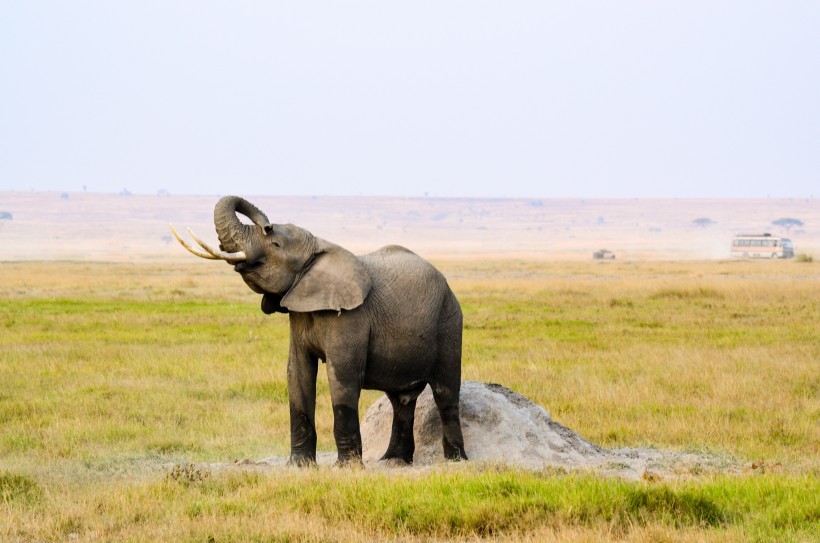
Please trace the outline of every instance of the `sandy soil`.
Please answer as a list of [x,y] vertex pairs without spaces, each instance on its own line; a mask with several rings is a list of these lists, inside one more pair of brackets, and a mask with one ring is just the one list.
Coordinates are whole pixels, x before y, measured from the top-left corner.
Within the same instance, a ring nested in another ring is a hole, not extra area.
[[[581,199],[468,199],[348,197],[249,197],[273,222],[298,224],[318,235],[361,254],[391,243],[401,244],[431,259],[532,259],[545,260],[590,259],[593,251],[604,248],[614,251],[619,260],[666,259],[727,259],[730,240],[735,232],[787,232],[770,224],[781,217],[798,218],[805,225],[790,232],[797,253],[820,255],[820,199],[713,200]],[[0,260],[81,260],[130,261],[191,258],[171,237],[167,223],[174,223],[182,232],[187,225],[208,241],[214,241],[212,209],[219,196],[158,196],[75,193],[0,192],[0,212],[12,213],[12,220],[0,220]],[[715,224],[701,228],[692,221],[709,217]]]

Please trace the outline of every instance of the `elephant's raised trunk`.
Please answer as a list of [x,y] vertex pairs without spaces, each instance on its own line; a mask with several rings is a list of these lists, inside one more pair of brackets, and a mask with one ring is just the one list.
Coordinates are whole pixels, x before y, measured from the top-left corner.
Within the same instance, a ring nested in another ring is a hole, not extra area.
[[254,230],[253,226],[242,223],[237,216],[237,212],[249,218],[255,225],[259,227],[266,233],[270,231],[271,226],[265,214],[248,201],[238,196],[225,196],[220,199],[214,208],[214,222],[218,237],[224,250],[230,252],[247,251],[254,238]]
[[190,252],[203,258],[224,260],[236,264],[255,257],[259,250],[258,238],[259,234],[252,225],[243,224],[238,218],[236,212],[240,213],[251,219],[262,231],[262,236],[266,235],[271,231],[272,227],[264,213],[247,201],[237,196],[227,196],[220,199],[214,209],[214,220],[221,246],[219,250],[214,249],[198,238],[188,229],[191,236],[205,252],[193,248],[181,238],[173,226],[169,225],[176,239]]

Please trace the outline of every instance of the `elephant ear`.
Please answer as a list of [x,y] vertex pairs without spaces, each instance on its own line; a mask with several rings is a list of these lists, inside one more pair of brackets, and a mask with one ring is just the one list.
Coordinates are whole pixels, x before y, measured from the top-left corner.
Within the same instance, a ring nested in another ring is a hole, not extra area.
[[363,303],[371,288],[371,280],[367,272],[357,257],[342,247],[317,238],[317,246],[314,261],[280,301],[281,306],[295,312],[308,312],[324,310],[332,310],[337,311],[354,309]]

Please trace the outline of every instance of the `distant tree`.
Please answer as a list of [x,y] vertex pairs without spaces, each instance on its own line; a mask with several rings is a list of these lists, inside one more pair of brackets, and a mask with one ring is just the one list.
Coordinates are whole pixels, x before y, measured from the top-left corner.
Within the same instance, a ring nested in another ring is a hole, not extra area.
[[173,239],[170,235],[164,235],[160,238],[164,243],[165,241],[166,246],[170,244]]
[[4,225],[4,221],[8,221],[12,220],[12,215],[10,212],[4,211],[0,211],[0,230],[1,232]]
[[716,224],[712,219],[703,217],[704,218],[698,218],[693,221],[693,224],[695,224],[703,228]]
[[785,228],[788,233],[790,230],[793,226],[802,226],[804,225],[803,221],[797,219],[785,217],[779,219],[772,222],[772,225],[779,226]]
[[123,196],[131,196],[132,194],[127,188],[123,188],[123,189],[119,194]]
[[61,199],[64,200],[69,200],[70,198],[70,194],[65,192],[61,194]]
[[170,194],[168,190],[164,189],[160,189],[157,193],[158,196],[170,196]]

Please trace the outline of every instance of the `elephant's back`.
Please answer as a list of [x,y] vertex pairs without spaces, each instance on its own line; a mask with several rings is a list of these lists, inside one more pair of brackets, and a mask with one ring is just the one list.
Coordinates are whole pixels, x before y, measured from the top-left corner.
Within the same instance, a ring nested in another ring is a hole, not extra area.
[[400,245],[387,245],[371,253],[359,257],[371,261],[377,261],[381,259],[402,259],[404,258],[411,259],[415,258],[431,266],[428,262],[412,251]]
[[382,304],[396,305],[393,310],[387,308],[387,312],[413,313],[423,310],[429,317],[433,311],[432,305],[439,305],[449,295],[450,290],[444,277],[434,266],[410,250],[397,245],[389,245],[359,258],[370,276],[372,284],[371,295]]
[[373,252],[360,257],[362,263],[369,273],[374,284],[383,283],[383,286],[400,286],[404,288],[420,288],[416,283],[422,283],[428,287],[434,286],[441,287],[443,283],[446,289],[446,282],[442,274],[429,262],[407,248],[397,245],[388,245]]

